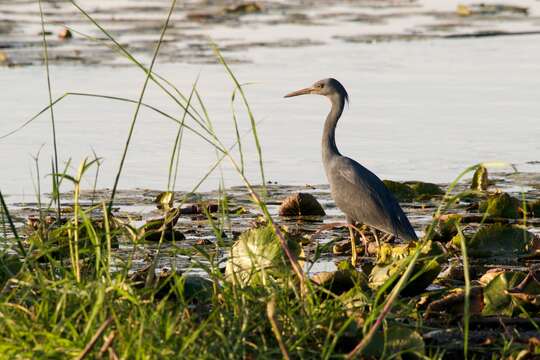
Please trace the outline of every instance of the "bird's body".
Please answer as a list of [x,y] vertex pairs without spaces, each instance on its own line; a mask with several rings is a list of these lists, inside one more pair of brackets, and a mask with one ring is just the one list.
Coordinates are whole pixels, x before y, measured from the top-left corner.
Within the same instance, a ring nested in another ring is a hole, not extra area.
[[[331,190],[331,194],[336,204],[345,214],[349,223],[353,225],[358,222],[405,240],[416,240],[417,237],[412,226],[394,196],[377,176],[354,160],[340,154],[335,141],[335,129],[349,96],[343,86],[336,79],[326,79],[317,82],[312,87],[300,90],[287,95],[286,97],[308,94],[318,94],[326,96],[331,101],[332,107],[327,117],[324,127],[322,141],[322,153],[323,163]],[[353,264],[355,260],[354,234],[351,230],[353,249]]]
[[403,240],[413,240],[417,238],[411,225],[403,211],[394,197],[387,189],[378,177],[357,162],[347,157],[339,155],[327,162],[327,176],[331,189],[331,193],[336,205],[348,218],[349,222],[364,224],[376,229],[393,235]]

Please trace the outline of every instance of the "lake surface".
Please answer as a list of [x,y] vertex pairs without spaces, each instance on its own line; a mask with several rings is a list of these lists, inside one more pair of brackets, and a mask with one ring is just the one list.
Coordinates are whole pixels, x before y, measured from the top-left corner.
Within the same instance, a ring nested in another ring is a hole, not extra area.
[[[226,57],[247,56],[251,62],[230,64],[239,81],[248,84],[245,90],[258,125],[267,180],[285,184],[318,184],[326,182],[320,158],[320,139],[324,120],[329,109],[329,101],[317,96],[283,99],[284,94],[330,76],[340,80],[349,92],[351,101],[339,124],[336,138],[341,152],[356,159],[383,178],[448,182],[467,166],[484,161],[503,161],[515,164],[519,170],[538,171],[540,166],[533,163],[540,160],[540,101],[540,35],[466,39],[380,42],[375,44],[353,43],[328,39],[328,27],[304,28],[313,40],[324,39],[324,45],[301,47],[256,47],[225,53]],[[103,159],[98,187],[111,187],[135,108],[133,104],[81,97],[68,97],[55,107],[59,154],[62,165],[71,158],[73,174],[81,160],[94,152]],[[176,124],[148,110],[142,110],[139,116],[119,187],[124,189],[141,188],[164,189],[167,184],[169,159],[178,128]],[[50,117],[46,114],[9,138],[0,140],[0,189],[5,193],[28,200],[34,197],[35,166],[33,158],[41,148],[40,161],[42,188],[48,189],[52,145]],[[234,86],[223,67],[217,64],[161,63],[154,70],[172,82],[187,95],[196,79],[216,131],[225,144],[232,144],[235,139],[230,100]],[[51,67],[53,93],[55,98],[67,91],[103,94],[137,99],[144,80],[144,73],[133,66],[85,65],[64,64]],[[44,68],[40,66],[0,68],[2,116],[0,120],[0,134],[4,134],[23,123],[47,104],[47,89]],[[190,190],[208,170],[216,159],[215,150],[192,133],[186,132],[183,139],[177,190]],[[235,105],[243,139],[247,176],[251,181],[260,182],[257,157],[246,111],[238,100]],[[179,118],[183,112],[163,92],[151,85],[143,101]],[[241,184],[241,179],[225,161],[222,171],[226,186]],[[220,173],[217,169],[201,186],[202,191],[219,187]],[[235,29],[224,30],[216,27],[208,31],[212,36],[227,38],[234,35]],[[273,36],[265,26],[256,36]],[[279,34],[292,30],[285,25],[276,29]],[[91,187],[93,179],[89,174],[84,187]]]

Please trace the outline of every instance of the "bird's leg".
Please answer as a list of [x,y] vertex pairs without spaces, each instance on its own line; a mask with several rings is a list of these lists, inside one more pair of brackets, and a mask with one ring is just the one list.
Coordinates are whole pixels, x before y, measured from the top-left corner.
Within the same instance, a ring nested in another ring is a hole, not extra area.
[[349,227],[350,238],[351,244],[351,263],[353,267],[356,267],[357,265],[357,259],[356,242],[355,229],[354,231],[353,227]]
[[348,217],[347,218],[347,222],[349,225],[349,229],[351,245],[351,263],[353,267],[356,267],[357,263],[356,239],[355,232],[355,222],[352,218]]
[[363,231],[364,230],[360,230],[359,232],[363,240],[364,247],[366,256],[368,256],[368,253],[369,241],[366,237]]
[[373,228],[370,228],[371,231],[374,237],[378,248],[380,249],[380,242],[377,234],[377,230]]
[[382,242],[387,242],[391,240],[394,235],[393,235],[389,233],[390,234],[387,234],[383,237]]

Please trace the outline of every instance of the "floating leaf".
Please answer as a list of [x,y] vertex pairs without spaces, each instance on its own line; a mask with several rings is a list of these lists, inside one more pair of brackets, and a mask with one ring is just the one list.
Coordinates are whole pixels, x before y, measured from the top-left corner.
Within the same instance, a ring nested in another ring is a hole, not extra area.
[[[496,223],[481,227],[475,235],[465,235],[469,256],[478,258],[499,256],[508,257],[514,257],[517,255],[524,255],[533,250],[534,244],[534,235],[525,228],[515,225],[514,226]],[[462,236],[457,234],[452,240],[452,244],[455,248],[460,249]]]
[[507,290],[516,286],[525,278],[526,274],[522,272],[505,271],[498,274],[485,286],[483,291],[485,307],[482,312],[483,315],[501,315],[512,316],[514,309],[511,296],[507,294]]
[[262,11],[263,9],[261,5],[259,3],[255,2],[247,2],[236,5],[233,5],[226,8],[225,11],[226,13],[231,14],[241,15],[245,14],[258,13]]
[[[439,262],[439,258],[444,255],[444,249],[441,244],[429,241],[421,251],[421,256],[415,265],[412,275],[408,283],[402,291],[402,295],[407,296],[413,296],[418,294],[425,290],[437,277],[441,270]],[[383,285],[388,279],[397,274],[405,271],[405,264],[407,257],[415,251],[416,243],[411,243],[406,245],[398,245],[393,247],[388,244],[383,244],[380,249],[378,259],[376,264],[371,271],[369,278],[369,284],[371,288],[376,289]]]
[[528,210],[532,215],[533,217],[540,218],[540,199],[537,200],[533,202],[530,202],[527,206]]
[[[453,316],[462,316],[464,311],[465,297],[465,291],[460,288],[450,290],[444,297],[443,297],[430,303],[427,307],[424,317],[429,318],[436,314],[445,314]],[[481,314],[485,305],[484,302],[483,291],[482,287],[476,286],[471,287],[469,302],[470,306],[469,311],[470,315],[477,315]]]
[[433,236],[433,240],[439,241],[446,242],[450,240],[458,234],[457,225],[459,225],[462,219],[462,215],[456,214],[447,214],[449,215],[444,215],[438,218],[438,221],[435,228],[435,232]]
[[425,353],[425,345],[422,336],[416,331],[408,327],[397,324],[391,324],[388,328],[377,332],[362,353],[366,358],[386,358],[396,354],[407,355],[413,355],[422,358]]
[[[517,312],[521,312],[523,308],[526,311],[537,311],[540,307],[540,285],[534,273],[527,273],[520,271],[499,271],[486,285],[484,289],[484,302],[487,304],[482,313],[484,315],[499,315],[512,316]],[[481,280],[486,281],[486,273]]]
[[440,187],[436,184],[417,181],[398,182],[389,180],[383,180],[385,185],[394,195],[399,201],[405,202],[409,202],[415,200],[420,201],[424,200],[428,200],[435,196],[436,196],[445,194]]
[[[263,227],[251,229],[241,234],[238,240],[233,244],[227,264],[225,273],[227,280],[244,285],[265,285],[269,282],[279,278],[288,276],[291,272],[291,266],[282,249],[279,241],[271,225],[267,225]],[[303,256],[303,251],[300,243],[289,234],[285,232],[282,232],[286,239],[289,249],[298,257]]]
[[166,191],[159,194],[154,201],[157,205],[158,208],[161,209],[168,211],[173,207],[174,193],[170,191]]
[[484,166],[479,166],[473,175],[471,186],[471,190],[483,191],[487,190],[489,184],[488,183],[488,172],[486,167]]
[[480,203],[479,207],[479,211],[487,214],[488,216],[493,217],[516,219],[520,217],[520,201],[506,193],[497,193],[491,195],[485,200]]
[[4,286],[5,282],[18,273],[22,266],[22,263],[17,254],[13,254],[4,253],[0,255],[0,286]]

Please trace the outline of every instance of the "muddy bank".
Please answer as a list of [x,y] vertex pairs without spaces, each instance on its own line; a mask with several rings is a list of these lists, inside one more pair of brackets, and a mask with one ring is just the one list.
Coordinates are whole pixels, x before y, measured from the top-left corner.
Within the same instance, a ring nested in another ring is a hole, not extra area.
[[[180,261],[173,266],[181,269],[198,268],[197,262],[202,260],[194,246],[205,246],[210,251],[216,251],[226,260],[228,246],[243,232],[257,224],[261,218],[262,212],[253,202],[246,188],[242,186],[228,188],[223,194],[218,191],[200,193],[176,192],[167,198],[174,201],[164,206],[179,209],[173,228],[184,237],[164,242],[160,262],[163,267],[170,268],[175,261]],[[306,238],[306,251],[308,255],[314,253],[317,247],[322,246],[321,256],[310,266],[314,272],[331,269],[340,261],[347,259],[348,228],[340,226],[324,229],[329,224],[345,223],[344,215],[335,207],[327,185],[289,186],[267,184],[265,201],[272,216],[290,231],[300,234]],[[397,196],[417,233],[421,237],[432,219],[449,184],[436,184],[409,182],[386,182],[391,191]],[[135,228],[144,228],[150,222],[164,218],[163,193],[156,190],[139,190],[118,191],[112,213],[118,220]],[[461,201],[452,209],[452,213],[459,214],[468,227],[477,228],[480,222],[524,225],[532,234],[540,234],[540,210],[529,209],[527,221],[523,221],[521,212],[510,212],[522,208],[519,200],[515,207],[500,213],[491,213],[493,220],[482,218],[490,205],[486,201],[478,198]],[[512,199],[523,199],[530,205],[540,200],[540,175],[536,173],[500,173],[490,176],[489,187],[492,194],[503,191]],[[28,225],[39,221],[40,214],[37,202],[13,202],[8,195],[9,208],[16,226],[22,234],[28,234]],[[110,196],[110,189],[98,190],[86,190],[81,193],[81,207],[95,208],[93,215],[100,217],[102,203],[107,202]],[[150,241],[136,245],[141,267],[156,252],[157,243]],[[298,216],[290,216],[299,209],[297,193],[312,195],[313,200],[309,199],[303,202],[315,210],[314,215],[304,216],[299,211]],[[71,216],[74,206],[72,193],[63,193],[62,198],[62,216]],[[125,256],[135,248],[127,238],[118,249],[119,258]],[[50,224],[56,220],[56,209],[53,207],[46,211],[42,210],[41,216],[50,218]],[[222,238],[216,237],[215,226],[208,218],[209,214],[217,222],[222,222]],[[469,182],[457,185],[456,192],[466,191],[469,187]],[[226,197],[227,209],[223,210],[222,201],[224,193]],[[8,226],[4,226],[5,235],[11,236]],[[322,209],[317,208],[319,204],[311,205],[311,201],[320,202]],[[336,251],[336,247],[346,246],[344,251]],[[222,239],[228,245],[218,245]],[[41,204],[49,203],[45,197]],[[284,202],[288,209],[281,207]]]

